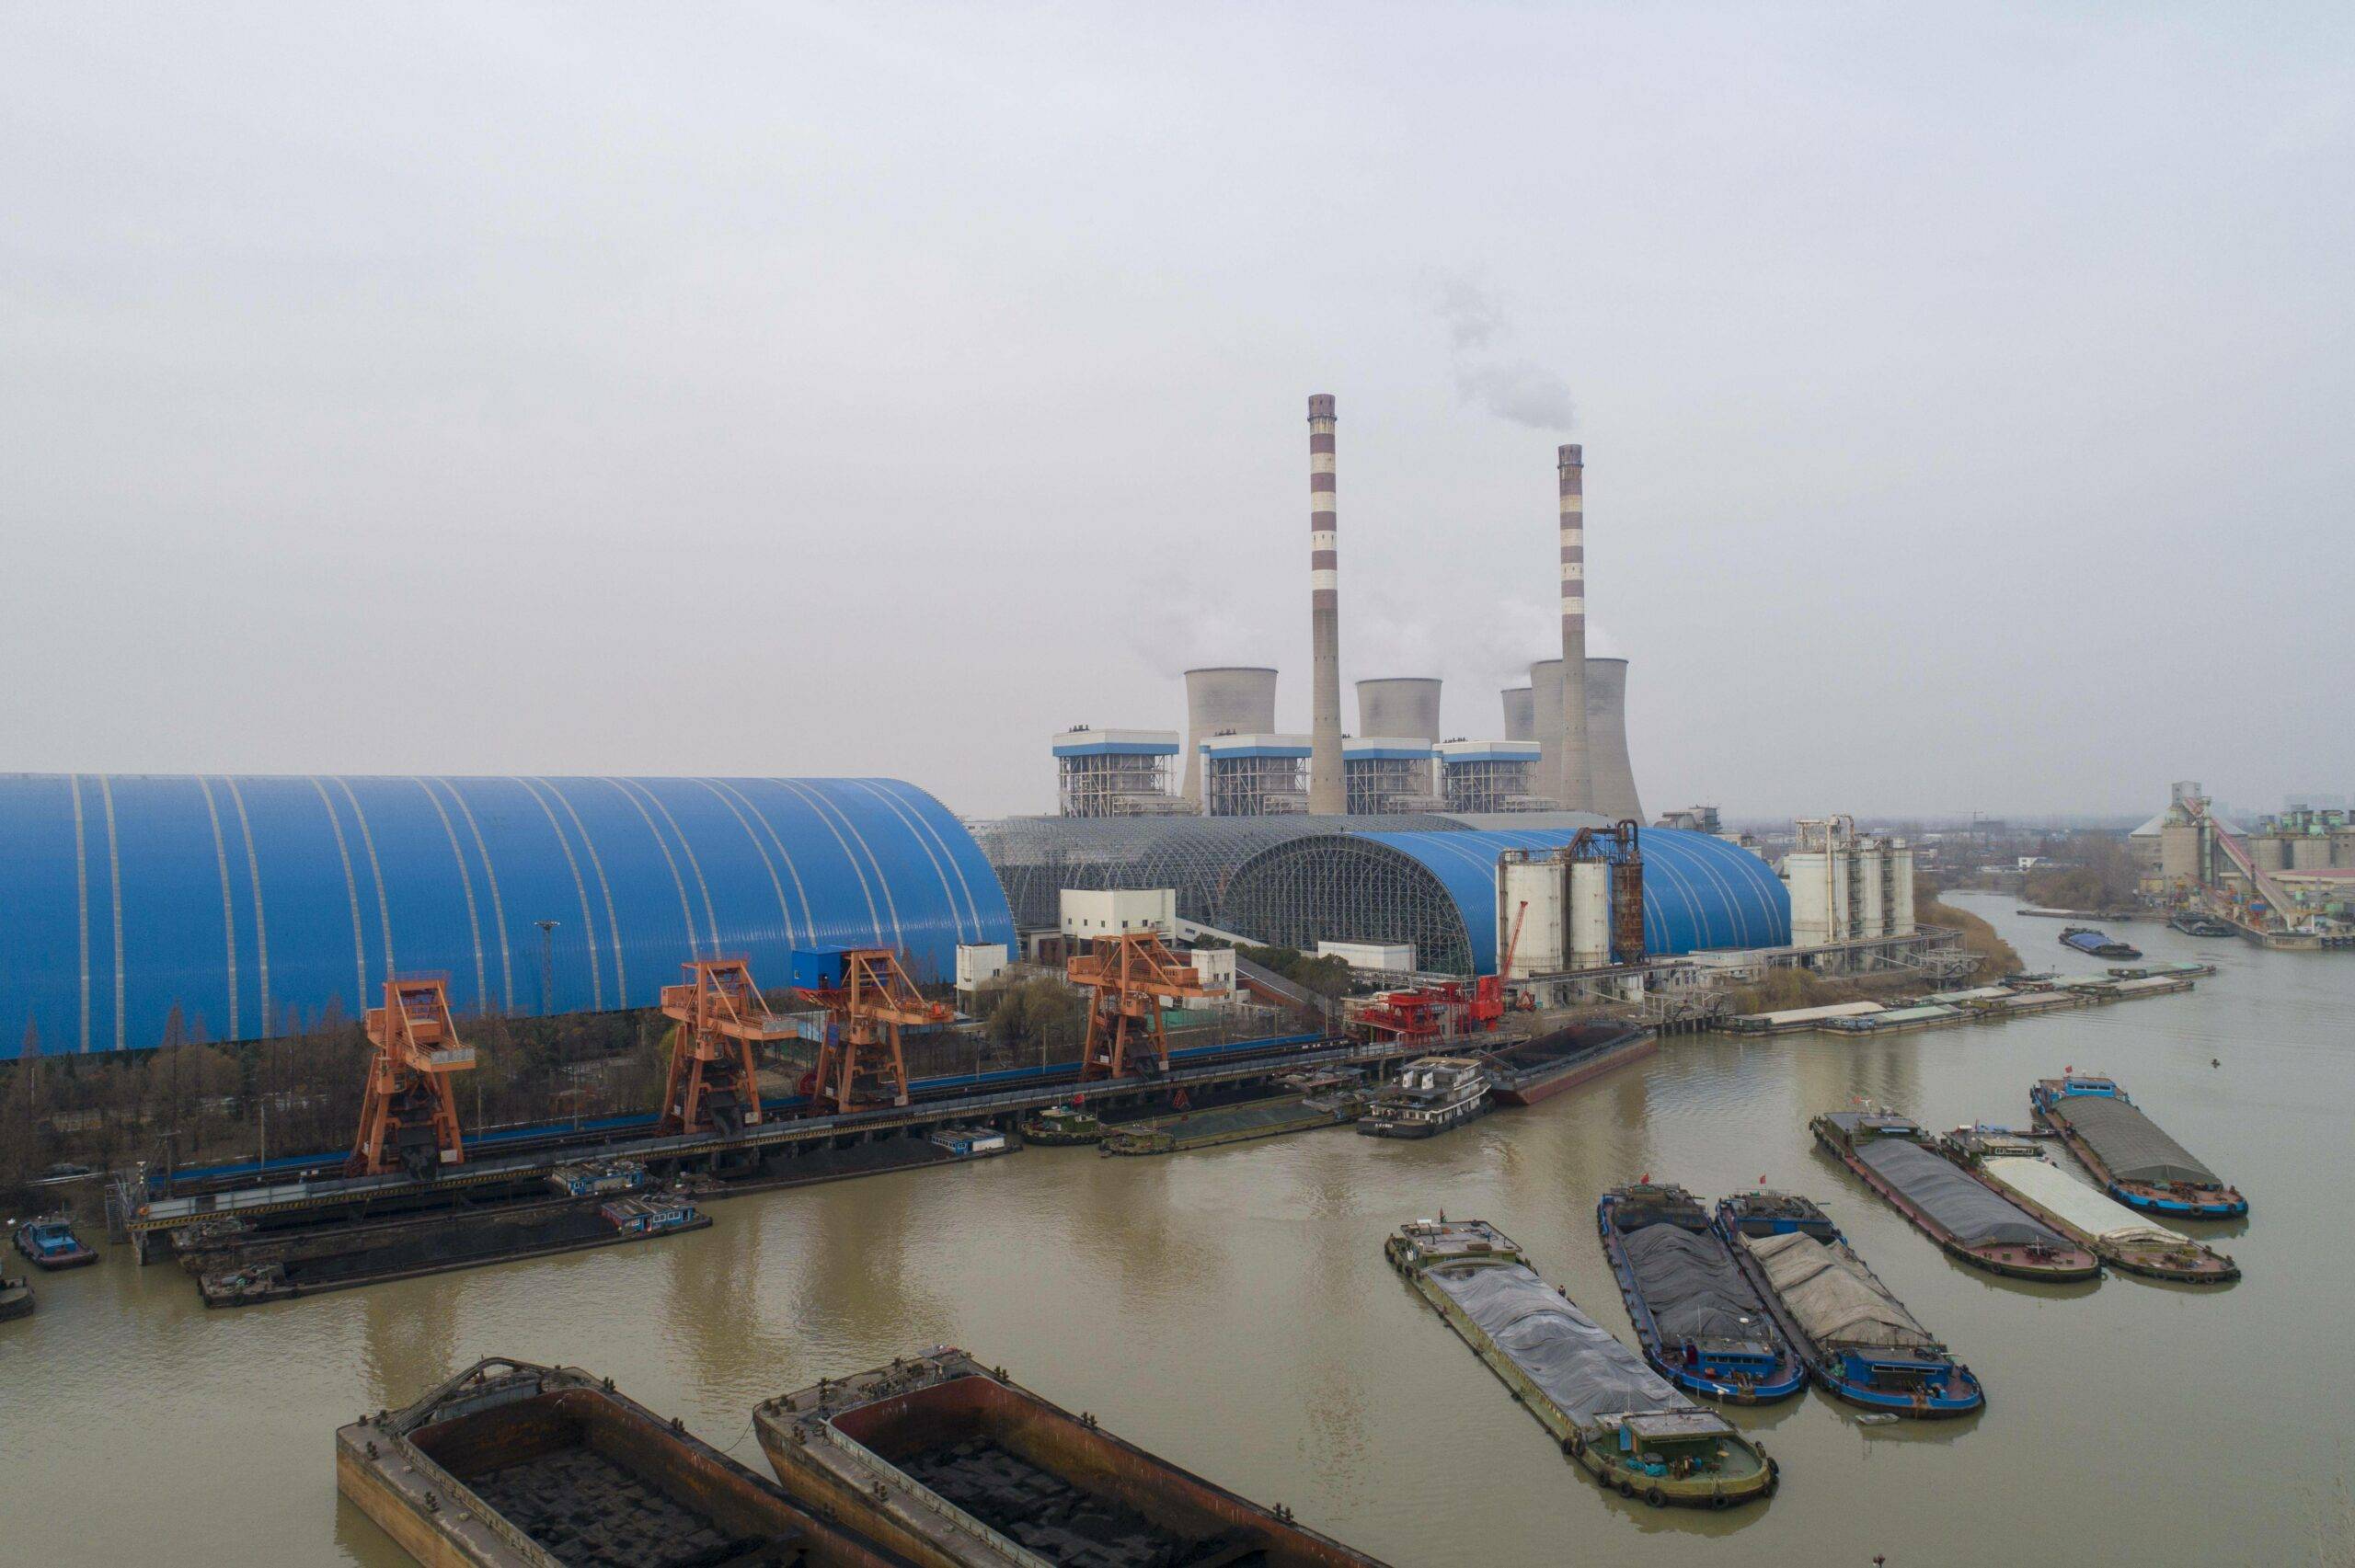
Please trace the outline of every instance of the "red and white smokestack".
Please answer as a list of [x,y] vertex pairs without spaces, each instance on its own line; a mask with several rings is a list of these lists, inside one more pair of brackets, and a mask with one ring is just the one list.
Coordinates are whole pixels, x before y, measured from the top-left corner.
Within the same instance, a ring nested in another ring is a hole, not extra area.
[[1335,457],[1335,400],[1331,395],[1314,395],[1309,398],[1312,565],[1313,710],[1311,741],[1309,811],[1318,814],[1340,814],[1346,809],[1338,658],[1337,518]]
[[1593,805],[1587,718],[1585,579],[1581,445],[1566,443],[1558,448],[1559,512],[1559,600],[1563,657],[1559,798],[1566,810],[1591,810]]

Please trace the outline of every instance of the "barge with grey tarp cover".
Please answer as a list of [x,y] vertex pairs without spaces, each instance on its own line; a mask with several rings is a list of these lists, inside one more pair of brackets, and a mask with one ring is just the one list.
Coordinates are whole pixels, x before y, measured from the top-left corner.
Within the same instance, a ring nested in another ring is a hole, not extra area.
[[1624,1497],[1642,1496],[1648,1505],[1722,1508],[1774,1494],[1779,1483],[1778,1464],[1716,1413],[1695,1404],[1537,1274],[1514,1242],[1483,1220],[1407,1223],[1385,1242],[1385,1256],[1557,1439],[1566,1456]]
[[1972,1266],[2006,1276],[2053,1283],[2096,1280],[2101,1276],[2101,1259],[2009,1201],[1988,1183],[1929,1147],[1929,1135],[1909,1118],[1878,1111],[1839,1111],[1819,1115],[1809,1123],[1818,1141],[1950,1255]]
[[402,1410],[363,1417],[336,1433],[337,1487],[418,1562],[442,1568],[911,1568],[906,1560],[794,1503],[782,1489],[583,1371],[494,1357],[478,1362]]
[[2100,1075],[2067,1073],[2062,1078],[2039,1081],[2031,1090],[2032,1112],[2038,1122],[2052,1128],[2112,1196],[2131,1207],[2165,1216],[2200,1219],[2235,1218],[2248,1213],[2247,1200],[2156,1125],[2112,1080]]
[[1819,1381],[1834,1397],[1872,1410],[1917,1418],[1958,1417],[1983,1407],[1983,1391],[1976,1379],[1881,1282],[1820,1207],[1801,1196],[1762,1191],[1728,1197],[1717,1206],[1717,1227]]
[[763,1403],[753,1413],[759,1440],[785,1489],[821,1514],[845,1521],[924,1568],[1379,1568],[1377,1561],[1298,1524],[1284,1507],[1265,1508],[1105,1432],[1091,1414],[1074,1415],[957,1349],[943,1347],[842,1379],[830,1379]]

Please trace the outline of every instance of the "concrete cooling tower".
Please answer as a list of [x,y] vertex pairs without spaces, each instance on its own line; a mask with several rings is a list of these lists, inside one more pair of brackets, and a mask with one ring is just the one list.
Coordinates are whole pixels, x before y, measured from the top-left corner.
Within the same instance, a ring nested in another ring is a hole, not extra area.
[[1587,678],[1586,709],[1593,808],[1615,819],[1645,820],[1632,771],[1626,730],[1625,700],[1628,660],[1622,658],[1590,658],[1586,661]]
[[1442,681],[1435,678],[1362,679],[1356,683],[1359,722],[1356,734],[1365,737],[1400,737],[1440,741]]
[[1199,806],[1201,802],[1200,748],[1204,740],[1220,733],[1265,734],[1274,732],[1278,670],[1262,667],[1216,667],[1187,670],[1184,675],[1188,704],[1188,731],[1181,791],[1185,799]]

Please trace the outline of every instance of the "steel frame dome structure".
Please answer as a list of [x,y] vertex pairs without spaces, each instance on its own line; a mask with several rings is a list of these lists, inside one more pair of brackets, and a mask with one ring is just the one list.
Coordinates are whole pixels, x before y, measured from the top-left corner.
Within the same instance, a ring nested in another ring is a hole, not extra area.
[[948,979],[959,943],[1012,944],[1016,932],[998,880],[962,824],[928,793],[894,779],[44,775],[0,775],[0,1059],[17,1056],[29,1024],[45,1055],[153,1047],[176,1008],[190,1036],[229,1042],[289,1033],[334,1010],[354,1018],[395,974],[445,973],[458,1015],[589,1012],[653,1006],[686,960],[741,955],[769,984],[785,984],[790,950],[873,945],[902,951],[919,979]]
[[[1496,830],[1459,827],[1453,831],[1378,831],[1337,835],[1304,835],[1267,848],[1229,877],[1222,906],[1225,924],[1268,942],[1307,949],[1323,938],[1414,945],[1419,969],[1461,975],[1496,972],[1498,858],[1507,849],[1547,853],[1567,846],[1575,830]],[[1673,830],[1639,829],[1638,848],[1645,860],[1644,919],[1647,952],[1667,957],[1709,948],[1765,948],[1790,944],[1790,900],[1778,877],[1756,855],[1712,836]]]

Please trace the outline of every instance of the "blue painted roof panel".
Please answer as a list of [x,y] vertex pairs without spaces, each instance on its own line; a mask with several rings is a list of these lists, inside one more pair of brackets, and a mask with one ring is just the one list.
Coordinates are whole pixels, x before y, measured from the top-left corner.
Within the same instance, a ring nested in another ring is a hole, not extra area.
[[[1639,829],[1637,844],[1644,859],[1645,944],[1651,955],[1674,956],[1704,949],[1784,946],[1791,942],[1788,892],[1760,858],[1713,836],[1680,830]],[[1373,833],[1363,836],[1407,854],[1439,879],[1462,913],[1477,972],[1493,973],[1497,966],[1497,857],[1508,849],[1546,852],[1565,847],[1576,835],[1574,830]]]
[[[46,1055],[156,1046],[176,1006],[191,1038],[251,1039],[366,1005],[391,973],[444,972],[460,1011],[569,1012],[651,1005],[687,957],[738,952],[781,979],[793,948],[881,944],[902,949],[920,979],[948,978],[959,942],[1013,943],[1013,924],[999,882],[962,825],[929,794],[893,780],[0,775],[0,1060],[17,1055],[29,1023]],[[541,996],[544,941],[551,985]]]

